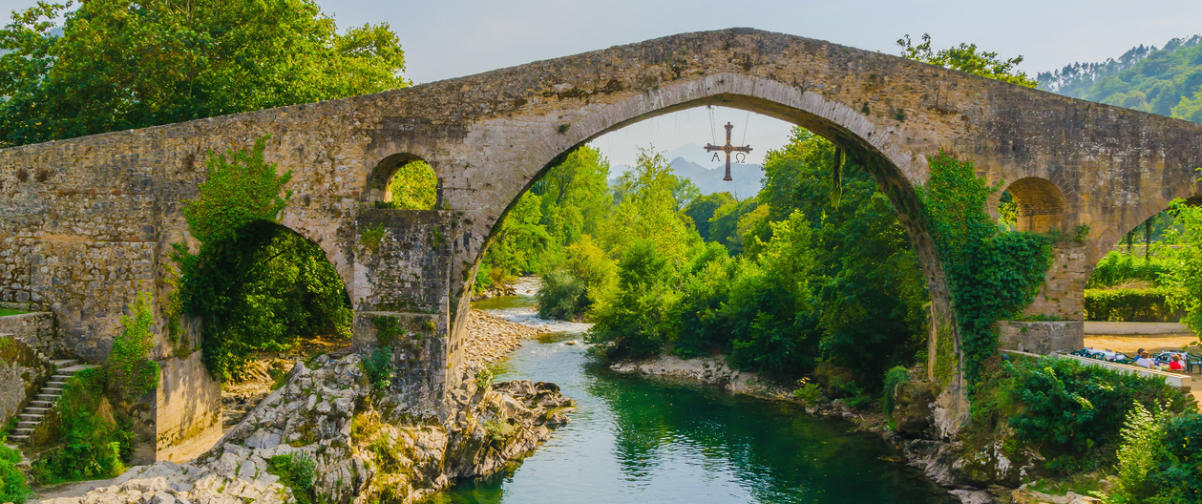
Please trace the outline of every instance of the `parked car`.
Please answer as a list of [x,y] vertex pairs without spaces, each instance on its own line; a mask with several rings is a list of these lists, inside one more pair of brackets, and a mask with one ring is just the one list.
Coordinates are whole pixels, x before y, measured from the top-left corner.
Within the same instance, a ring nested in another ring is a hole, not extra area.
[[1084,357],[1118,363],[1131,363],[1134,359],[1121,352],[1116,352],[1102,349],[1085,348],[1072,352],[1070,354]]

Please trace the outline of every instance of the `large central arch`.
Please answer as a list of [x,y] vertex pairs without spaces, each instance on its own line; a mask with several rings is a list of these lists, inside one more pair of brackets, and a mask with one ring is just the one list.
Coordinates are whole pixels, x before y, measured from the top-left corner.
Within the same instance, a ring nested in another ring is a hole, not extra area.
[[[492,225],[482,245],[474,249],[469,272],[458,287],[458,306],[467,307],[474,278],[487,246],[498,230],[505,216],[517,201],[543,174],[569,151],[601,135],[649,118],[679,110],[706,105],[719,105],[759,113],[796,124],[827,138],[857,158],[871,173],[899,213],[899,217],[918,253],[931,297],[928,343],[928,375],[951,394],[945,400],[945,414],[955,417],[968,413],[954,397],[962,392],[963,375],[961,348],[946,282],[914,191],[914,184],[923,182],[927,174],[926,159],[897,148],[887,140],[893,132],[888,126],[880,127],[865,113],[773,80],[738,74],[717,74],[678,82],[592,110],[576,118],[561,134],[565,143],[574,141],[563,151],[531,156],[524,166],[510,166],[510,171],[524,176],[506,178],[497,193],[508,199],[501,212],[488,215]],[[452,329],[450,348],[460,353],[463,335],[460,329],[467,309],[456,309],[455,325]],[[942,367],[944,375],[936,377],[936,358],[955,359]],[[948,347],[940,349],[941,337]]]

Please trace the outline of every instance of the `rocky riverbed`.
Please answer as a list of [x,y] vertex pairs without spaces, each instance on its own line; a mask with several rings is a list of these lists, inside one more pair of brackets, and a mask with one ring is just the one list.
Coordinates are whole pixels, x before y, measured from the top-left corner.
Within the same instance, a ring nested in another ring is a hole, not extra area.
[[[325,355],[293,365],[285,385],[268,395],[211,450],[191,462],[180,464],[164,462],[132,468],[110,484],[76,496],[50,498],[43,501],[56,504],[193,503],[295,502],[294,492],[304,492],[318,502],[414,502],[458,479],[488,475],[525,456],[550,437],[552,429],[568,422],[565,414],[575,404],[550,383],[519,381],[492,384],[488,380],[465,379],[463,386],[450,394],[454,413],[444,420],[409,418],[364,376],[358,354],[339,357]],[[474,312],[469,316],[470,358],[477,368],[504,355],[523,339],[539,331]],[[282,459],[313,468],[311,485],[288,485],[276,467]]]

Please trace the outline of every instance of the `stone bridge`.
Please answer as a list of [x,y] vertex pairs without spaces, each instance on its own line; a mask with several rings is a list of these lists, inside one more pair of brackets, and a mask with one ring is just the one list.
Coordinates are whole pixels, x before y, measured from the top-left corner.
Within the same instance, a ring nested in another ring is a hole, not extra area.
[[[171,287],[168,268],[171,243],[189,241],[179,202],[196,194],[209,153],[250,146],[257,138],[271,134],[265,157],[292,173],[293,204],[282,214],[282,223],[321,246],[343,279],[356,312],[354,346],[370,350],[380,321],[397,318],[410,333],[394,350],[396,396],[416,412],[437,416],[463,376],[460,335],[475,269],[494,229],[509,207],[559,156],[601,134],[659,114],[709,104],[742,108],[799,124],[842,145],[870,166],[898,210],[920,255],[931,294],[931,370],[944,369],[941,425],[952,426],[965,415],[957,338],[945,280],[918,212],[914,188],[928,177],[927,157],[942,149],[973,164],[988,181],[1006,186],[1018,201],[1022,228],[1084,233],[1083,240],[1061,244],[1043,290],[1028,311],[1062,320],[1046,331],[1059,345],[1080,343],[1083,285],[1094,264],[1123,234],[1176,199],[1200,193],[1194,168],[1202,164],[1202,125],[1054,95],[881,54],[795,36],[742,29],[678,35],[382,93],[0,150],[0,302],[55,312],[65,348],[84,359],[98,360],[106,353],[123,310],[139,289],[154,291],[161,307]],[[201,367],[194,337],[175,342],[162,338],[156,353],[165,370],[155,412],[156,457],[172,457],[171,446],[211,427],[214,389]],[[374,210],[393,170],[413,158],[428,161],[439,177],[437,211]],[[364,238],[368,229],[383,239]]]

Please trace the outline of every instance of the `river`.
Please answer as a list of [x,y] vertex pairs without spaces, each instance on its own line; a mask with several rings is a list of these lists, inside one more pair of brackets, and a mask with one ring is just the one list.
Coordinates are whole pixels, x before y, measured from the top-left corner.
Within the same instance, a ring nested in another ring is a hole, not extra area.
[[[922,477],[920,473],[897,462],[900,455],[875,435],[850,431],[847,423],[811,417],[793,405],[734,396],[712,388],[615,374],[591,361],[582,342],[587,325],[551,323],[555,329],[563,331],[526,343],[506,360],[496,364],[497,380],[522,379],[553,382],[578,403],[570,424],[555,431],[553,438],[510,472],[479,480],[462,482],[432,498],[438,504],[684,503],[952,503],[957,501]],[[474,305],[506,318],[527,323],[550,323],[534,318],[528,290],[524,295],[490,299]]]

